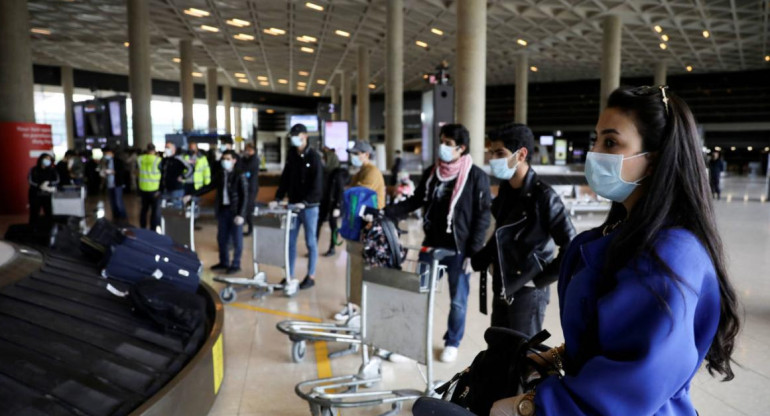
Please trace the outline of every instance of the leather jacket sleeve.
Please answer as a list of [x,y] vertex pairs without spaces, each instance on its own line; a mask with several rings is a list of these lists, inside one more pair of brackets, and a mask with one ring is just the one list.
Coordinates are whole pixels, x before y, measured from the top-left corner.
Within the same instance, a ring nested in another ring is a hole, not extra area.
[[248,180],[244,174],[238,174],[236,181],[239,195],[238,196],[238,204],[237,215],[246,218],[250,213],[247,212],[249,204],[248,203],[248,197],[249,193],[248,186]]
[[465,255],[467,257],[471,257],[484,247],[484,240],[491,221],[490,217],[491,213],[490,210],[491,202],[489,178],[483,171],[478,177],[473,190],[478,196],[474,195],[473,206],[473,217]]
[[391,205],[385,208],[385,214],[390,218],[398,218],[410,213],[420,208],[424,205],[424,201],[428,177],[429,177],[432,169],[432,167],[423,171],[423,173],[420,182],[412,196],[405,200],[399,203]]
[[539,287],[545,286],[558,280],[559,268],[563,257],[567,247],[576,234],[575,229],[560,197],[554,191],[550,190],[545,195],[544,202],[540,206],[540,217],[543,222],[542,226],[546,229],[551,237],[559,248],[559,254],[543,271],[535,280],[535,284]]

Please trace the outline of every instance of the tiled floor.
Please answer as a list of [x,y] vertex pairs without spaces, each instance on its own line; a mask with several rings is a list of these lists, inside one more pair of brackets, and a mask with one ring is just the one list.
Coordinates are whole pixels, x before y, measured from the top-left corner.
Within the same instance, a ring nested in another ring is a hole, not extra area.
[[[310,290],[301,292],[294,298],[285,298],[279,293],[260,299],[252,299],[249,292],[242,292],[235,304],[226,307],[225,341],[226,376],[217,401],[209,414],[213,416],[284,415],[310,415],[306,403],[294,394],[294,387],[298,382],[318,377],[319,367],[314,348],[310,346],[304,362],[296,364],[291,361],[290,351],[291,343],[287,337],[276,330],[275,325],[286,318],[271,311],[329,319],[344,303],[346,253],[340,249],[334,258],[319,257],[317,286]],[[715,203],[718,222],[729,259],[731,277],[739,292],[745,315],[744,327],[734,356],[738,363],[735,381],[723,383],[709,376],[705,369],[698,374],[692,386],[692,395],[701,416],[747,415],[770,415],[770,270],[770,203],[761,203],[757,197],[745,203],[740,197]],[[478,276],[472,279],[466,334],[456,363],[444,364],[436,361],[435,374],[438,379],[445,380],[471,362],[476,353],[485,348],[483,333],[489,322],[489,317],[478,313]],[[396,364],[384,362],[384,388],[419,388],[423,387],[421,374],[415,363]],[[203,221],[203,230],[197,232],[198,251],[206,266],[216,262],[215,224],[211,221]],[[434,338],[435,352],[439,353],[449,305],[446,287],[437,297]],[[331,374],[338,375],[356,373],[361,357],[353,355],[330,360]],[[555,301],[547,309],[545,326],[553,335],[549,343],[560,344],[562,340]],[[408,244],[420,244],[421,234],[418,222],[410,221],[408,234],[403,236]],[[599,215],[577,217],[574,222],[582,230],[597,225],[602,219]],[[345,415],[377,415],[387,410],[387,405],[376,408],[341,411]],[[304,245],[300,244],[297,268],[299,276],[304,276],[306,262]],[[736,181],[734,187],[727,180],[725,192],[745,193],[746,180]],[[270,281],[277,282],[282,277],[279,269],[267,268]],[[324,252],[328,247],[328,227],[322,233],[319,251]],[[251,274],[249,251],[245,250],[243,276]],[[129,212],[137,212],[137,201],[128,199]],[[344,348],[341,344],[328,344],[329,351]],[[17,220],[6,217],[0,219],[0,225]],[[204,279],[211,282],[212,275],[207,271]],[[245,239],[245,246],[250,248],[250,239]],[[400,414],[409,415],[408,406]]]

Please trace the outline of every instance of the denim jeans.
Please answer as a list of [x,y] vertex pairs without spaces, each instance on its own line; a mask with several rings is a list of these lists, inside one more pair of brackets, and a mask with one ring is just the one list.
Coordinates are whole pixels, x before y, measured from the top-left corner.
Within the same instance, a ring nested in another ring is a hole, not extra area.
[[[447,326],[447,330],[443,338],[445,341],[445,346],[459,347],[461,341],[464,335],[468,297],[469,293],[470,274],[464,273],[462,265],[465,255],[461,253],[454,256],[444,258],[439,263],[446,266],[446,274],[449,286],[451,304]],[[427,254],[421,253],[419,258],[421,262],[430,263],[430,258]],[[423,270],[427,270],[427,266],[420,265]]]
[[529,336],[533,336],[542,330],[546,307],[549,301],[550,291],[550,287],[546,287],[542,289],[531,287],[524,287],[514,293],[514,300],[510,305],[505,301],[496,296],[493,300],[492,305],[492,312],[491,325],[497,327],[502,327],[518,331]]
[[184,190],[182,189],[172,191],[168,191],[163,194],[163,198],[167,200],[167,205],[173,206],[180,209],[183,208],[183,204],[182,199],[184,195]]
[[123,186],[117,186],[108,190],[112,212],[113,220],[119,220],[127,218],[126,210],[124,205],[123,194]]
[[290,233],[289,248],[289,274],[294,277],[295,264],[297,255],[297,242],[300,224],[304,227],[306,245],[309,253],[308,266],[308,275],[314,276],[316,271],[316,265],[318,253],[316,236],[318,224],[319,210],[319,206],[306,208],[301,211],[294,217]]
[[[243,241],[243,227],[234,224],[235,212],[229,207],[220,207],[217,213],[218,224],[217,235],[217,239],[219,250],[219,263],[233,268],[240,268],[240,264],[242,255]],[[230,262],[229,253],[229,243],[232,243],[234,250],[232,263]]]

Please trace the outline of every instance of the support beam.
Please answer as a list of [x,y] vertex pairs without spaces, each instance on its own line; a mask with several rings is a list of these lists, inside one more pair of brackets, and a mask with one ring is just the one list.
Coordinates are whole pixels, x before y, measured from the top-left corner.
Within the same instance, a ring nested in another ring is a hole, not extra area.
[[395,150],[402,150],[403,144],[403,78],[404,64],[403,60],[404,50],[404,21],[403,0],[390,0],[387,4],[386,65],[386,81],[385,108],[386,118],[385,139],[387,166],[392,166],[395,160]]
[[486,36],[487,4],[486,0],[458,0],[457,5],[457,69],[455,103],[456,122],[463,124],[470,132],[470,153],[475,162],[480,165],[484,165],[485,115],[486,59]]
[[600,112],[606,107],[607,100],[612,91],[616,89],[620,83],[621,57],[621,46],[622,24],[620,16],[614,15],[610,15],[605,17],[603,24],[603,36],[602,51],[601,74],[600,105]]
[[516,123],[527,124],[528,98],[528,71],[529,73],[528,57],[526,54],[522,54],[517,59],[515,73],[515,110],[514,120]]
[[331,116],[332,121],[336,121],[339,120],[339,112],[340,114],[339,102],[338,89],[334,85],[329,88],[331,103],[334,107],[334,111]]
[[667,65],[665,61],[660,61],[656,63],[655,70],[654,81],[654,85],[659,86],[666,85],[667,79]]
[[2,0],[0,4],[0,122],[35,122],[31,48],[28,6],[26,0]]
[[211,67],[207,69],[207,74],[206,95],[208,107],[208,127],[210,132],[217,133],[217,114],[218,92],[218,82],[217,67]]
[[129,87],[132,104],[133,136],[133,145],[144,149],[152,140],[151,105],[151,79],[149,23],[150,19],[149,8],[149,0],[128,0],[127,5],[128,18],[129,58]]
[[359,140],[369,141],[370,116],[369,111],[369,86],[370,64],[369,49],[363,45],[358,46],[358,77],[357,100],[357,136]]
[[231,87],[228,85],[224,85],[223,88],[224,115],[224,121],[225,125],[224,127],[225,133],[232,133],[231,113],[232,103],[232,96]]
[[352,93],[351,76],[348,71],[343,71],[340,73],[341,95],[341,119],[348,122],[349,125],[352,129]]
[[181,40],[179,45],[180,53],[180,88],[183,112],[182,123],[183,131],[188,132],[194,129],[193,107],[194,95],[194,87],[192,74],[193,70],[193,49],[191,40]]
[[74,127],[72,107],[73,107],[74,80],[73,75],[73,68],[70,66],[61,66],[61,81],[64,98],[64,115],[66,127],[66,133],[67,149],[75,149],[74,136]]

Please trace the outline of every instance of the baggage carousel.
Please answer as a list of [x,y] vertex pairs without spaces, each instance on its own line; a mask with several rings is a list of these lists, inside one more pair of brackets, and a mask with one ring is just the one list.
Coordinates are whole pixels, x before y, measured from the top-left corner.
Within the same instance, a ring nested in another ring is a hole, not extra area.
[[197,290],[207,303],[207,321],[205,327],[191,334],[183,335],[168,333],[151,321],[132,312],[129,300],[112,294],[108,287],[122,291],[129,289],[123,283],[103,278],[97,265],[77,255],[28,247],[0,240],[0,404],[0,415],[67,415],[164,415],[206,415],[212,406],[224,378],[223,333],[224,310],[215,292],[203,281]]

